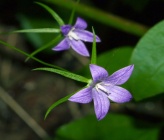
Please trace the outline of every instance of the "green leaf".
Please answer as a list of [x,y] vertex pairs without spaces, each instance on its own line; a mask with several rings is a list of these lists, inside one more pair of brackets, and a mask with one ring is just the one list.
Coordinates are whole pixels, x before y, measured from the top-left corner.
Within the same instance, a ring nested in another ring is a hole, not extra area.
[[[0,44],[4,44],[3,45],[8,47],[14,50],[15,50],[20,53],[24,55],[29,57],[31,55],[29,55],[29,54],[21,50],[16,47],[9,44],[5,42],[0,40]],[[43,61],[39,59],[37,59],[37,58],[32,56],[32,57],[29,58],[31,58],[36,61],[46,66],[52,67],[55,68],[65,70],[63,68],[50,64]]]
[[59,35],[51,41],[39,48],[30,54],[25,61],[27,61],[32,57],[38,53],[50,47],[54,44],[61,39],[61,35]]
[[53,17],[58,23],[60,26],[64,25],[64,22],[56,12],[46,5],[42,3],[38,2],[36,2],[36,3],[46,9]]
[[111,50],[101,54],[98,57],[97,64],[105,68],[109,73],[110,74],[116,71],[117,70],[122,68],[128,65],[129,65],[132,52],[133,52],[133,48],[129,46],[124,46],[114,49]]
[[56,102],[51,105],[48,109],[45,115],[44,119],[46,119],[49,114],[52,110],[53,109],[57,106],[66,101],[75,93],[71,94],[70,94],[62,98]]
[[30,29],[18,30],[12,32],[14,33],[60,33],[60,29],[50,28],[43,28],[39,29]]
[[61,70],[52,68],[37,68],[32,70],[38,70],[47,71],[51,72],[56,73],[65,77],[78,81],[86,83],[90,82],[88,81],[90,80],[82,76],[75,74],[71,72]]
[[44,119],[46,119],[49,114],[52,110],[53,109],[62,103],[64,103],[66,101],[73,95],[79,91],[85,88],[87,87],[85,87],[79,90],[74,93],[68,95],[62,98],[56,102],[51,105],[48,109],[45,115]]
[[156,25],[147,32],[141,39],[134,50],[131,60],[131,63],[134,63],[135,67],[130,82],[134,98],[138,101],[146,98],[151,97],[158,95],[159,95],[164,92],[164,21],[162,21]]
[[91,60],[91,64],[96,64],[97,60],[97,56],[96,47],[96,35],[93,27],[92,26],[92,30],[94,37],[92,45],[92,53]]
[[[99,121],[98,122],[94,114],[94,116],[89,116],[79,120],[76,120],[68,124],[62,126],[57,130],[55,136],[56,134],[55,140],[67,139],[68,140],[110,140],[108,139],[114,140],[157,140],[159,131],[159,128],[154,126],[150,127],[153,124],[149,124],[149,127],[148,127],[140,121],[136,119],[134,119],[125,115],[113,114],[111,113],[105,117],[103,120]],[[134,122],[135,122],[142,127],[135,127]]]

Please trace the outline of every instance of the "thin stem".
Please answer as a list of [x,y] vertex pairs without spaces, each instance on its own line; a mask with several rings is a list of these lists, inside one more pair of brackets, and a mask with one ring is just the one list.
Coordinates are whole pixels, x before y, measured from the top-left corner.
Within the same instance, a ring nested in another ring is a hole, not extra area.
[[1,86],[0,88],[0,99],[1,99],[14,111],[15,111],[16,114],[31,128],[41,139],[45,139],[49,137],[45,130],[41,127],[40,126],[25,110],[7,93]]
[[[24,55],[29,57],[30,55],[27,53],[9,44],[1,40],[0,39],[0,44],[4,44],[3,45],[15,50],[20,53]],[[30,58],[46,66],[49,66],[50,67],[59,69],[64,70],[63,68],[50,64],[43,61],[33,56],[30,57]]]

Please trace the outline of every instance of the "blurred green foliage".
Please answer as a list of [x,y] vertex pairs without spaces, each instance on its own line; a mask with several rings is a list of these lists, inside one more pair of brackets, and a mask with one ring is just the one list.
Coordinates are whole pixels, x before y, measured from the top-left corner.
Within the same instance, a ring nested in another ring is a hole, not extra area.
[[[77,120],[69,123],[62,126],[56,131],[56,135],[55,140],[85,140],[110,140],[108,139],[115,140],[142,140],[157,140],[158,135],[159,131],[158,127],[154,126],[149,127],[145,124],[139,120],[126,116],[127,115],[113,114],[112,113],[108,115],[107,114],[106,118],[100,121],[97,121],[95,116],[91,116],[85,117],[82,119]],[[140,125],[140,127],[136,127],[135,123],[139,125]]]

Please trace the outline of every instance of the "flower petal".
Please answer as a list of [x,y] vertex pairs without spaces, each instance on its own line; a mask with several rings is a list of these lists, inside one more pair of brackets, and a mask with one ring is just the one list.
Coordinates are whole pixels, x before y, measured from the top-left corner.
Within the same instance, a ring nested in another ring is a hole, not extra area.
[[94,108],[96,115],[97,119],[100,120],[104,118],[108,112],[110,104],[110,102],[106,95],[102,93],[99,93],[94,87],[92,90],[93,101],[94,103]]
[[108,76],[108,72],[103,68],[99,66],[92,64],[90,64],[90,71],[94,82],[102,81]]
[[107,78],[104,82],[108,82],[114,85],[120,85],[124,83],[128,80],[131,75],[134,68],[134,65],[130,65],[130,66],[125,67],[117,71]]
[[60,27],[61,31],[63,34],[64,35],[66,36],[72,28],[72,26],[70,25],[64,25]]
[[79,17],[78,17],[74,26],[75,29],[86,29],[87,28],[87,24],[86,21]]
[[87,87],[89,88],[85,88],[76,93],[68,99],[69,101],[81,103],[88,103],[92,101],[91,87]]
[[85,56],[89,56],[89,53],[86,47],[82,41],[78,40],[76,40],[72,39],[71,41],[70,39],[70,44],[73,49],[78,53],[81,55]]
[[58,45],[51,49],[57,51],[66,50],[70,48],[69,42],[67,41],[70,41],[66,38],[62,40]]
[[109,86],[104,86],[111,94],[108,95],[108,98],[113,101],[117,103],[121,103],[128,102],[132,99],[132,96],[129,91],[123,88],[118,86],[111,85]]
[[[75,29],[73,32],[77,35],[79,39],[84,41],[87,42],[93,42],[94,37],[92,32],[87,31],[85,30]],[[100,39],[97,35],[96,38],[96,42],[100,42]]]

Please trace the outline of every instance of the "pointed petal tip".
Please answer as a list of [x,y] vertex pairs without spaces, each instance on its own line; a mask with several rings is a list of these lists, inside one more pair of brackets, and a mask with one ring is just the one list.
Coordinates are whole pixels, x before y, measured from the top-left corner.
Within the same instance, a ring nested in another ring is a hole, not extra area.
[[92,89],[92,93],[94,105],[95,115],[96,113],[96,118],[99,120],[103,119],[107,114],[109,110],[110,106],[110,102],[106,95],[103,93],[99,92],[95,89]]
[[94,64],[90,64],[90,71],[94,82],[95,80],[95,82],[101,80],[102,80],[108,76],[108,72],[102,67]]
[[82,56],[89,57],[90,57],[90,54],[87,54],[85,55]]
[[134,64],[130,64],[132,65],[129,65],[121,69],[127,68],[125,69],[128,69],[132,71],[134,68]]
[[105,112],[101,112],[101,114],[96,114],[96,117],[98,121],[99,121],[105,118],[108,113],[109,109],[109,107]]
[[114,85],[121,85],[125,83],[130,77],[133,71],[134,67],[133,63],[132,65],[127,66],[120,69],[115,72],[106,79],[105,82],[110,83],[112,83]]
[[67,50],[71,47],[70,46],[66,38],[65,38],[60,42],[58,42],[60,43],[51,49],[55,51],[60,51]]
[[96,38],[96,42],[101,42],[101,40],[97,35]]
[[74,26],[75,28],[80,29],[86,29],[87,28],[87,24],[85,20],[80,17],[77,17],[76,22]]
[[134,69],[134,64],[132,64],[127,67],[129,67],[129,71],[131,72],[131,75]]
[[58,49],[56,49],[56,46],[51,49],[54,51],[58,51]]
[[91,89],[92,88],[89,87],[85,88],[81,90],[73,95],[68,99],[70,101],[80,103],[84,103],[82,104],[88,103],[92,101],[91,90]]
[[106,86],[107,89],[110,90],[111,94],[108,95],[108,98],[114,102],[118,103],[122,103],[129,102],[132,98],[132,96],[130,92],[124,88],[123,88],[119,86],[108,87]]
[[51,49],[54,51],[62,51],[62,49],[57,49],[55,45],[55,47]]
[[133,66],[134,68],[134,64],[130,64]]
[[78,40],[80,41],[73,40],[70,40],[70,42],[72,49],[78,53],[79,54],[83,56],[89,57],[90,55],[85,45],[82,41]]
[[105,115],[97,117],[97,120],[100,121],[106,117],[106,113]]
[[125,67],[127,70],[128,68],[128,71],[132,73],[134,68],[134,64],[132,64],[130,65]]
[[121,103],[125,103],[131,101],[133,97],[132,96],[130,92],[128,92],[130,93],[126,95],[126,100],[125,100]]
[[130,67],[130,68],[132,72],[134,68],[134,64],[132,64],[126,67]]

